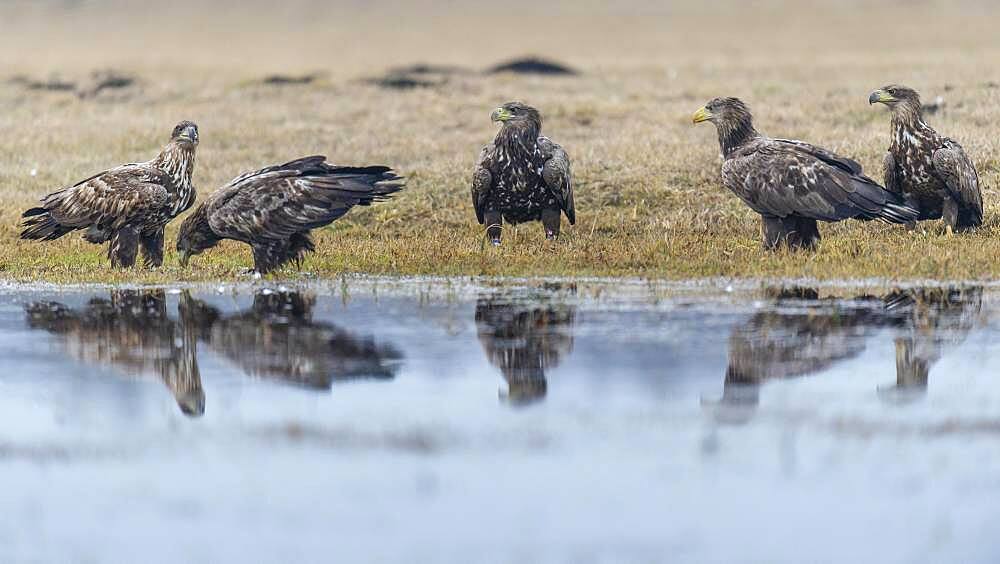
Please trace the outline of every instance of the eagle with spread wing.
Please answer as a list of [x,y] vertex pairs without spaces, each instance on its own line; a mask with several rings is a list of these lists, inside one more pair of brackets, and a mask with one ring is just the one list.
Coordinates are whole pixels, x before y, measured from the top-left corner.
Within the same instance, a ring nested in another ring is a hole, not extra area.
[[174,128],[169,142],[154,159],[147,162],[128,164],[107,170],[45,196],[40,205],[24,212],[20,239],[53,240],[75,230],[86,230],[83,237],[88,242],[100,244],[110,241],[108,256],[113,266],[133,267],[140,245],[145,264],[150,267],[161,267],[163,260],[164,228],[167,223],[194,203],[196,194],[192,181],[196,149],[199,140],[197,124],[183,120]]
[[890,145],[884,160],[884,180],[886,188],[915,202],[920,212],[919,220],[943,218],[947,227],[954,231],[965,231],[983,225],[983,204],[978,175],[974,165],[962,147],[957,142],[941,135],[923,121],[921,101],[917,92],[905,86],[889,85],[870,93],[869,104],[882,103],[890,108],[892,135]]
[[487,225],[487,234],[494,245],[500,245],[502,221],[512,224],[541,220],[548,239],[556,239],[560,233],[561,215],[565,214],[571,225],[575,224],[575,210],[569,157],[562,147],[541,134],[542,119],[537,109],[518,102],[509,102],[493,111],[491,119],[502,124],[493,142],[483,148],[474,172],[471,192],[478,223]]
[[346,214],[352,207],[386,199],[403,188],[403,179],[387,166],[350,167],[329,165],[324,156],[311,156],[241,175],[206,198],[182,223],[176,248],[185,267],[190,257],[215,246],[224,238],[240,241],[252,246],[255,274],[265,274],[290,262],[299,264],[306,253],[316,249],[309,231],[327,225]]
[[906,223],[915,220],[919,213],[898,194],[890,192],[863,174],[862,167],[854,160],[837,155],[828,150],[799,141],[769,138],[757,132],[753,125],[750,111],[742,101],[736,98],[715,98],[693,115],[694,123],[709,121],[716,126],[723,159],[722,170],[722,183],[752,209],[762,216],[764,248],[773,249],[783,244],[793,248],[812,248],[821,240],[816,221],[834,222],[852,218],[865,220],[878,219],[893,223]]

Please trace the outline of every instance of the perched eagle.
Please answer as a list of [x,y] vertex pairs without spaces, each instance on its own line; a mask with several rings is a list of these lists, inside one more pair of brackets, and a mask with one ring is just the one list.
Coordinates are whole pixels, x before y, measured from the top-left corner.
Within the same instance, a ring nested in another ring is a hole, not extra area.
[[887,189],[908,198],[919,208],[919,220],[943,218],[948,228],[954,231],[963,231],[983,225],[983,205],[977,172],[971,160],[957,142],[940,135],[922,120],[922,105],[917,92],[905,86],[890,85],[870,93],[869,104],[882,103],[890,107],[892,134],[890,145],[884,160],[884,181]]
[[542,118],[536,109],[518,102],[510,102],[495,110],[491,117],[494,122],[500,122],[501,126],[492,144],[483,148],[473,176],[471,194],[478,222],[487,226],[487,233],[494,245],[500,245],[502,220],[512,224],[541,220],[547,237],[552,240],[558,237],[560,230],[561,214],[565,213],[571,225],[576,223],[570,162],[566,152],[557,144],[540,134]]
[[508,386],[507,399],[514,404],[524,405],[544,398],[547,391],[546,370],[556,368],[572,350],[574,338],[572,331],[576,315],[576,307],[570,304],[545,302],[526,305],[517,299],[485,295],[477,300],[475,315],[478,337],[490,363],[499,368]]
[[311,156],[239,176],[207,197],[181,225],[177,246],[182,265],[186,265],[189,258],[214,246],[225,238],[248,243],[253,251],[255,274],[265,274],[291,261],[298,264],[306,253],[315,250],[309,230],[325,226],[344,215],[355,205],[369,205],[374,201],[386,199],[404,186],[402,179],[386,166],[349,167],[329,165],[324,156]]
[[793,248],[811,248],[820,240],[816,221],[833,222],[851,218],[864,219],[880,219],[893,223],[906,223],[917,218],[917,211],[905,203],[900,195],[888,191],[863,174],[861,166],[853,160],[841,157],[827,150],[799,141],[768,138],[755,130],[749,108],[737,98],[716,98],[693,115],[694,124],[710,120],[715,124],[723,158],[722,183],[762,217],[764,246],[770,250],[784,243]]
[[193,300],[185,304],[198,327],[198,336],[212,349],[230,360],[251,377],[275,380],[319,390],[328,390],[333,383],[359,379],[389,380],[394,377],[403,355],[391,345],[378,343],[371,337],[358,335],[331,324],[312,320],[315,297],[295,292],[261,290],[254,295],[252,308],[228,316],[203,301]]
[[169,142],[153,160],[146,162],[123,165],[97,174],[74,185],[51,193],[41,200],[42,204],[24,212],[21,239],[54,240],[72,231],[86,229],[83,238],[89,242],[99,244],[110,241],[108,256],[113,266],[130,267],[134,265],[140,244],[145,264],[153,268],[163,264],[164,225],[194,204],[196,193],[192,181],[196,149],[199,140],[197,124],[184,120],[174,128]]
[[[57,302],[35,302],[25,306],[29,328],[44,330],[58,336],[67,355],[86,363],[111,367],[128,377],[157,377],[171,392],[182,413],[189,416],[201,416],[205,410],[205,397],[197,361],[197,334],[180,307],[181,319],[177,321],[168,317],[164,290],[113,290],[109,299],[94,297],[82,308],[74,309]],[[189,299],[185,292],[180,301]]]

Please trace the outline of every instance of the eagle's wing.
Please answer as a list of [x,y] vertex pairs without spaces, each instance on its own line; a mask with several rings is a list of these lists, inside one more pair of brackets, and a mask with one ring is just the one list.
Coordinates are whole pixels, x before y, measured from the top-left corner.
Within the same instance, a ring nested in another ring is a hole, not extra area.
[[282,241],[294,234],[327,225],[345,214],[354,205],[367,205],[376,200],[383,199],[402,188],[402,179],[386,166],[343,167],[326,164],[324,156],[312,156],[240,176],[221,190],[226,197],[214,198],[209,208],[209,225],[218,236],[252,243],[259,240]]
[[538,138],[538,148],[544,160],[544,165],[542,171],[542,176],[546,185],[556,198],[561,208],[565,213],[571,225],[575,224],[575,210],[573,194],[572,177],[569,157],[560,145],[543,136]]
[[791,147],[808,154],[833,166],[852,174],[863,175],[863,170],[861,165],[855,160],[841,156],[828,150],[799,140],[779,139],[773,139],[772,142],[778,145]]
[[983,215],[983,205],[978,176],[975,167],[960,145],[956,142],[947,139],[943,148],[936,150],[933,155],[933,164],[935,171],[944,181],[952,196],[963,210],[971,211],[975,224],[981,224]]
[[142,221],[149,214],[160,212],[168,205],[169,197],[166,186],[172,180],[165,172],[143,163],[123,165],[97,174],[70,187],[51,193],[42,199],[42,206],[59,225],[77,229],[95,225],[102,229],[118,229],[126,225]]
[[887,191],[862,173],[857,163],[820,148],[797,141],[762,139],[740,149],[722,165],[723,183],[756,211],[764,215],[779,217],[797,216],[826,221],[837,221],[850,218],[869,219],[878,218],[897,223],[915,220],[917,212],[905,204],[900,197]]
[[900,186],[897,166],[892,152],[886,152],[883,162],[883,179],[885,187],[888,191],[898,194],[902,194],[902,187]]
[[471,192],[473,204],[477,219],[480,224],[484,223],[484,206],[486,197],[492,185],[492,175],[489,169],[489,146],[482,148],[480,156],[473,174]]

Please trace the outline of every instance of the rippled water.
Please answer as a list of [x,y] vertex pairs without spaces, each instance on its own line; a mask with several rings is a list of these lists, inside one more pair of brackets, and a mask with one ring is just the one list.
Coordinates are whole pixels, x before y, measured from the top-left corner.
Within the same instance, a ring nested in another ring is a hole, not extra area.
[[297,288],[253,286],[134,289],[0,287],[0,508],[0,562],[111,561],[174,562],[318,561],[381,562],[994,562],[1000,560],[996,520],[1000,513],[1000,292],[974,287],[871,289],[748,286],[734,289],[599,282],[484,285],[472,281],[351,279],[342,283]]

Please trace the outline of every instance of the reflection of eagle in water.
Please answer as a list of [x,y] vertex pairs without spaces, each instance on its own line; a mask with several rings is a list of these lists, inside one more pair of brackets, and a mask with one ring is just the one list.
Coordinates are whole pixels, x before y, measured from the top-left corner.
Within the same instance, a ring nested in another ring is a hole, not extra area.
[[185,121],[178,124],[173,130],[170,141],[152,161],[123,165],[100,173],[71,186],[45,196],[40,205],[24,212],[22,239],[54,240],[72,231],[85,229],[84,240],[97,244],[111,241],[107,255],[113,266],[133,267],[140,245],[146,266],[159,267],[163,262],[164,228],[168,222],[193,204],[195,195],[192,179],[199,128],[194,123]]
[[227,316],[204,302],[194,301],[190,304],[191,316],[197,320],[201,338],[213,349],[228,358],[253,377],[277,379],[317,389],[328,389],[334,381],[365,378],[388,379],[394,376],[401,353],[390,346],[378,344],[371,337],[361,337],[328,323],[312,321],[312,312],[316,297],[293,292],[263,290],[255,293],[252,307],[248,310]]
[[846,302],[818,299],[818,292],[810,289],[781,290],[777,294],[775,308],[757,313],[745,324],[734,331],[730,339],[729,360],[725,383],[755,385],[771,379],[780,379],[806,375],[823,370],[840,361],[855,357],[865,349],[864,338],[886,321],[881,302],[870,298]]
[[759,401],[759,386],[769,380],[805,376],[822,371],[839,362],[858,356],[866,347],[866,339],[877,330],[889,328],[895,331],[897,383],[894,388],[878,390],[884,399],[909,399],[903,392],[922,392],[926,387],[930,366],[940,358],[944,347],[959,343],[977,323],[981,302],[981,289],[920,289],[895,291],[880,299],[862,295],[851,300],[819,299],[817,289],[783,289],[771,291],[775,303],[771,308],[754,315],[743,325],[735,329],[730,339],[729,361],[717,417],[735,422],[746,421]]
[[183,317],[180,323],[167,317],[165,293],[161,290],[113,290],[109,299],[94,298],[83,308],[75,310],[56,302],[36,302],[26,306],[28,327],[42,329],[59,336],[68,355],[85,363],[110,366],[131,377],[152,375],[158,377],[172,392],[182,412],[188,415],[203,415],[205,408],[205,396],[196,359],[196,335]]
[[546,370],[555,367],[572,351],[573,345],[572,327],[575,321],[576,308],[568,304],[520,302],[509,297],[483,296],[478,299],[475,314],[478,336],[490,363],[499,368],[508,385],[508,398],[515,403],[529,403],[543,398],[547,392]]
[[965,340],[969,332],[981,323],[982,287],[960,288],[932,288],[897,291],[885,297],[887,311],[901,322],[895,341],[897,373],[897,380],[895,386],[879,389],[880,396],[887,400],[904,401],[921,397],[927,388],[930,369],[942,356],[947,349],[958,345]]

